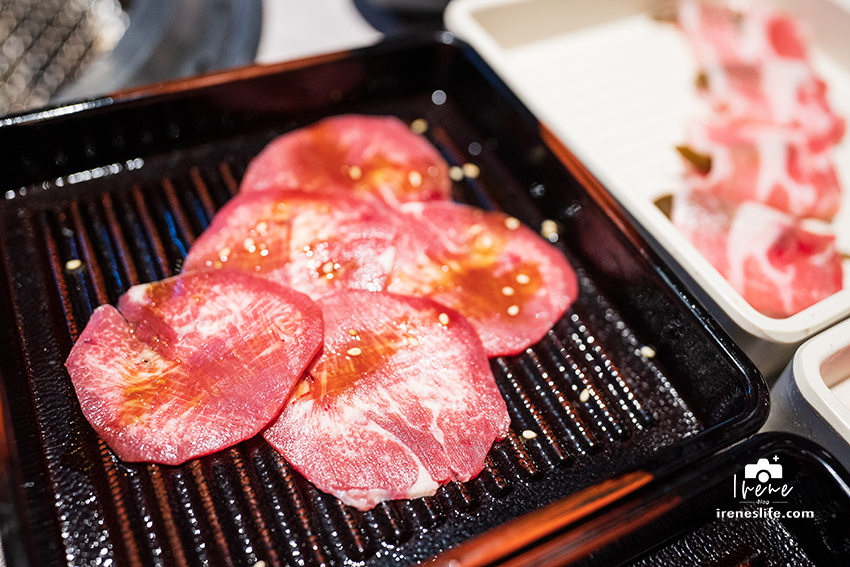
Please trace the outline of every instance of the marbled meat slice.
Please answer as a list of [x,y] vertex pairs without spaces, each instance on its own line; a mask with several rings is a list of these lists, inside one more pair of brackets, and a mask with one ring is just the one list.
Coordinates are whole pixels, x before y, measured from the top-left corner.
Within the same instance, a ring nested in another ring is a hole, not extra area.
[[708,98],[714,109],[728,121],[740,123],[754,122],[798,128],[805,133],[808,146],[813,151],[823,151],[836,144],[843,138],[845,131],[845,120],[834,112],[828,102],[826,85],[823,81],[803,72],[803,67],[797,64],[797,70],[772,63],[757,70],[743,69],[720,69],[708,75]]
[[739,11],[721,3],[690,0],[683,0],[678,7],[678,21],[694,48],[699,64],[728,66],[751,65],[771,59],[808,60],[808,35],[799,21],[788,15],[761,4],[755,4],[745,11]]
[[383,290],[395,256],[394,240],[397,228],[394,211],[382,203],[342,194],[269,189],[263,192],[238,195],[222,209],[192,246],[183,265],[184,272],[200,269],[227,267],[238,269],[270,279],[314,297],[348,288],[374,291]]
[[731,121],[768,123],[798,128],[806,133],[812,151],[821,151],[838,142],[844,135],[845,121],[832,110],[828,101],[826,83],[818,77],[809,60],[806,37],[798,22],[788,16],[761,6],[742,12],[709,3],[683,2],[679,10],[679,21],[693,46],[703,73],[699,82],[703,93],[714,109]]
[[686,180],[692,190],[711,193],[719,199],[734,203],[740,203],[750,200],[760,202],[801,218],[815,218],[830,221],[838,211],[841,199],[841,190],[830,155],[826,152],[812,152],[807,145],[805,137],[798,129],[754,124],[735,126],[724,124],[691,127],[688,146],[697,155],[710,157],[710,167],[706,173],[703,162],[689,164]]
[[250,164],[240,186],[240,192],[247,193],[283,187],[308,191],[338,190],[363,196],[373,195],[392,205],[410,201],[419,201],[450,198],[451,185],[446,162],[425,137],[414,133],[401,119],[389,116],[341,115],[324,119],[313,125],[298,129],[274,139]]
[[401,237],[396,260],[387,289],[393,293],[429,297],[460,312],[469,320],[481,338],[488,356],[517,354],[541,339],[562,316],[577,297],[578,287],[575,273],[563,254],[518,220],[507,215],[449,202],[407,203],[399,209],[410,217],[410,230]]
[[729,273],[728,236],[732,221],[739,205],[721,200],[707,192],[683,190],[673,197],[671,220],[680,233],[724,276]]
[[173,465],[226,448],[253,436],[277,416],[294,385],[321,345],[323,329],[321,311],[307,296],[257,277],[230,270],[215,270],[181,275],[154,283],[135,286],[120,298],[118,309],[106,304],[96,309],[65,362],[86,419],[120,458],[126,461],[147,461]]
[[836,249],[834,235],[827,231],[818,231],[804,227],[799,220],[783,212],[750,200],[738,206],[720,201],[709,195],[694,193],[684,193],[674,197],[673,222],[743,298],[756,310],[770,317],[779,318],[789,317],[841,290],[843,278],[840,256]]
[[312,364],[279,417],[263,435],[307,480],[351,506],[366,510],[385,500],[414,498],[434,494],[440,485],[454,479],[463,482],[479,474],[492,443],[507,436],[509,422],[507,410],[490,369],[486,355],[473,328],[460,314],[428,299],[398,296],[386,293],[348,292],[319,299],[325,322],[325,340],[322,354]]

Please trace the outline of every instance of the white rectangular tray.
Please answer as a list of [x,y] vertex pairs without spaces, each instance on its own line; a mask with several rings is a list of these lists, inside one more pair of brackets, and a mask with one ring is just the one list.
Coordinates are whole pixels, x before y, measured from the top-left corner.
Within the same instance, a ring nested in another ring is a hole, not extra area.
[[[846,289],[787,319],[770,318],[754,310],[676,229],[654,202],[657,198],[677,192],[681,186],[684,166],[674,147],[685,140],[685,125],[699,110],[695,81],[698,69],[685,37],[673,24],[658,17],[674,15],[676,2],[667,0],[451,0],[444,15],[447,29],[474,47],[531,110],[575,153],[636,221],[638,226],[771,381],[777,377],[803,341],[850,314],[850,261],[843,262]],[[830,104],[850,123],[850,26],[850,0],[773,0],[769,3],[804,19],[811,35],[813,65],[828,84]],[[834,151],[834,162],[844,190],[841,209],[835,221],[839,251],[850,254],[850,132]]]
[[815,336],[800,347],[789,365],[771,390],[771,411],[762,431],[787,431],[810,438],[825,447],[850,470],[850,319]]

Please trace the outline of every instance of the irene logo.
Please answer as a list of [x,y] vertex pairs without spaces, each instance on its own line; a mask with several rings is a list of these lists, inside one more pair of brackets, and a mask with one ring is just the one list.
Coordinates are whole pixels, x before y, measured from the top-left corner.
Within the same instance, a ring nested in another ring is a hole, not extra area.
[[756,462],[744,464],[742,473],[732,474],[734,497],[736,501],[731,509],[717,509],[717,518],[738,520],[742,519],[753,520],[810,519],[816,518],[813,510],[795,510],[785,509],[792,503],[788,498],[794,488],[789,484],[799,479],[799,475],[795,474],[793,460],[784,471],[778,455],[767,458],[758,458]]
[[[765,458],[760,458],[756,464],[747,464],[745,467],[745,479],[756,479],[761,483],[766,483],[772,479],[782,479],[782,467],[779,463],[772,464]],[[773,458],[778,460],[778,456]]]
[[793,488],[782,481],[783,477],[783,469],[778,456],[770,458],[761,458],[755,463],[746,464],[744,468],[744,476],[738,484],[738,475],[734,475],[734,495],[745,501],[754,499],[762,501],[772,499],[777,496],[784,498],[788,496]]

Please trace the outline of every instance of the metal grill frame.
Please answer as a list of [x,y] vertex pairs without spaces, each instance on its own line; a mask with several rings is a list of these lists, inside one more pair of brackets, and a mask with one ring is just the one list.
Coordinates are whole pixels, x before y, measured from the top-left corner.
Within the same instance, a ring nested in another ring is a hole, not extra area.
[[[649,248],[606,192],[521,104],[469,47],[441,35],[435,40],[390,42],[371,48],[277,66],[243,69],[3,120],[0,143],[11,150],[0,157],[5,176],[0,207],[0,274],[8,287],[0,302],[0,337],[14,345],[12,356],[0,362],[10,459],[25,551],[31,564],[102,564],[107,559],[129,565],[252,564],[364,565],[417,562],[507,520],[625,471],[641,469],[655,476],[716,451],[756,431],[767,416],[767,388],[757,371]],[[431,139],[451,163],[476,162],[482,174],[454,186],[459,200],[507,211],[535,228],[547,217],[560,223],[561,248],[579,271],[582,293],[576,305],[542,342],[519,357],[493,359],[492,368],[512,414],[512,434],[491,452],[485,472],[468,484],[451,483],[433,498],[382,505],[365,514],[346,508],[292,471],[279,455],[256,439],[181,467],[121,464],[82,419],[62,362],[94,305],[113,301],[127,286],[176,273],[185,250],[214,211],[234,192],[247,161],[273,136],[326,115],[353,111],[427,118]],[[449,104],[433,105],[430,94],[439,88],[448,94]],[[645,341],[659,353],[652,361],[639,353]],[[80,258],[85,269],[66,270],[65,261]],[[476,140],[485,150],[473,156],[466,148]],[[112,498],[104,504],[90,499],[93,493]],[[525,440],[525,429],[538,435]]]

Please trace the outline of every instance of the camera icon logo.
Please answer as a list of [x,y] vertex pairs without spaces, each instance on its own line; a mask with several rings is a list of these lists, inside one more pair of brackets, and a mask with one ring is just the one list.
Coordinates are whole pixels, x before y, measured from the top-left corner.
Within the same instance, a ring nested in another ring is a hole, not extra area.
[[765,483],[772,479],[782,479],[782,466],[777,463],[772,464],[765,458],[760,458],[757,463],[745,465],[745,478],[750,479],[756,479],[761,483]]

